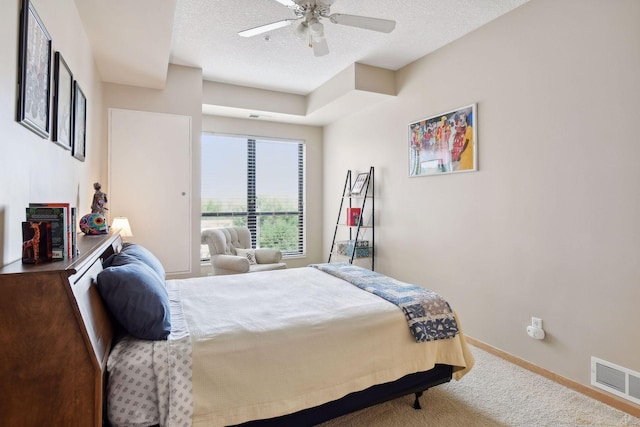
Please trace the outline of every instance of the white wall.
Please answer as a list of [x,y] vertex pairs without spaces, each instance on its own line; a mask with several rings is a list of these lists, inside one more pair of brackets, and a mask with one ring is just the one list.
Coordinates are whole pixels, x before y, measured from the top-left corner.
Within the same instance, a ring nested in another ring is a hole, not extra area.
[[60,51],[86,96],[87,100],[87,111],[86,162],[81,162],[72,157],[70,152],[52,142],[41,138],[15,121],[17,100],[16,94],[20,0],[0,1],[0,50],[2,57],[0,64],[0,253],[0,265],[19,259],[21,255],[21,224],[25,216],[25,208],[29,202],[68,202],[78,207],[79,215],[90,212],[94,181],[106,182],[106,171],[100,162],[106,151],[105,142],[101,139],[102,125],[102,92],[99,75],[94,64],[91,50],[73,0],[59,0],[55,1],[33,0],[36,10],[52,38],[53,51]]
[[[378,104],[324,128],[324,178],[324,253],[330,245],[332,225],[346,169],[365,170],[370,165],[376,166],[377,271],[433,289],[447,298],[459,314],[466,334],[583,384],[588,384],[591,354],[640,372],[640,342],[637,327],[640,322],[640,242],[640,169],[634,163],[640,156],[637,125],[640,121],[640,3],[636,0],[535,0],[397,72],[398,98]],[[479,172],[408,179],[408,123],[477,102]],[[548,336],[543,342],[530,339],[524,331],[532,316],[542,317]]]
[[203,116],[202,131],[206,132],[304,140],[306,144],[306,163],[305,168],[306,184],[306,202],[305,206],[306,234],[306,257],[300,258],[292,258],[284,260],[289,268],[306,266],[311,263],[326,262],[322,246],[322,170],[323,161],[322,148],[322,128],[317,127],[286,124],[257,120],[227,118],[226,117],[210,116]]

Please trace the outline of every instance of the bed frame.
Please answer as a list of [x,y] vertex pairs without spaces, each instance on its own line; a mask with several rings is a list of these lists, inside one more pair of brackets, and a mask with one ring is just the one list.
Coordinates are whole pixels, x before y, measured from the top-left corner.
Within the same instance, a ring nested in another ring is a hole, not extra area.
[[452,377],[452,367],[448,365],[437,364],[434,368],[428,371],[411,374],[392,382],[376,385],[361,391],[352,393],[340,399],[287,415],[269,419],[252,421],[241,424],[235,427],[258,427],[313,426],[337,417],[410,394],[415,394],[414,409],[422,409],[419,399],[427,389],[450,381]]
[[[26,424],[31,425],[60,425],[109,426],[105,413],[106,362],[117,328],[97,291],[95,280],[102,267],[102,261],[122,247],[122,240],[118,234],[94,236],[80,236],[78,240],[80,255],[70,260],[29,266],[16,262],[0,269],[0,324],[9,326],[0,328],[0,348],[13,350],[0,353],[0,425]],[[419,409],[419,396],[428,388],[450,381],[453,367],[446,365],[437,365],[429,371],[408,375],[396,381],[375,386],[319,406],[276,418],[247,422],[241,426],[299,426],[312,425],[392,399],[413,393],[417,394],[414,406]]]

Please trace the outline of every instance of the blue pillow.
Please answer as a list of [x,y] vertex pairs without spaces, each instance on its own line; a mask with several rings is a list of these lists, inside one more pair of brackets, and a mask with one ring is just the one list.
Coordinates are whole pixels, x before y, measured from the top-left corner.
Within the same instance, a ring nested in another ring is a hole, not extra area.
[[120,253],[112,255],[103,262],[103,267],[106,268],[114,265],[124,265],[133,260],[137,260],[145,264],[157,273],[160,278],[164,280],[166,276],[166,274],[162,264],[152,253],[141,245],[130,243],[124,243]]
[[164,280],[166,278],[166,274],[162,264],[151,252],[142,246],[138,244],[128,243],[124,243],[123,247],[121,252],[129,254],[133,256],[154,270],[158,274],[160,278]]
[[97,277],[97,288],[105,303],[114,317],[129,334],[137,338],[149,340],[166,340],[170,333],[171,328],[169,299],[164,282],[152,269],[140,261],[135,260],[122,265],[113,265],[100,272]]

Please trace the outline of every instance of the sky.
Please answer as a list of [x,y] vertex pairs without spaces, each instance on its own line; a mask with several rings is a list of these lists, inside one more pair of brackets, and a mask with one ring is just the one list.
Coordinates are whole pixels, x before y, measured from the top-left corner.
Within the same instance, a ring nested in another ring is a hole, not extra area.
[[[201,195],[203,200],[211,198],[231,200],[240,194],[240,203],[246,203],[247,149],[247,136],[226,136],[210,134],[202,134],[202,180]],[[297,199],[297,145],[298,141],[283,141],[260,139],[256,138],[256,165],[257,195],[284,197]]]

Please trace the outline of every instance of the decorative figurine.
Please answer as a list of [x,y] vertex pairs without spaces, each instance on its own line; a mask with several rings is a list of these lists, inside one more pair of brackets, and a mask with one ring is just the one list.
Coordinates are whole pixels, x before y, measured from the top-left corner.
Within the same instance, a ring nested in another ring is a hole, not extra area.
[[83,216],[80,220],[79,225],[80,229],[84,234],[91,235],[108,234],[108,229],[107,222],[105,216],[99,213],[90,213]]
[[93,201],[91,207],[91,213],[98,213],[104,216],[106,215],[106,210],[108,210],[105,206],[107,202],[107,195],[101,191],[101,184],[97,182],[93,184],[94,190],[95,188],[95,193],[93,197]]
[[93,184],[95,191],[91,207],[91,213],[83,216],[80,220],[79,226],[82,232],[89,235],[106,234],[108,233],[108,227],[106,217],[106,211],[107,195],[101,191],[101,184],[97,182]]

